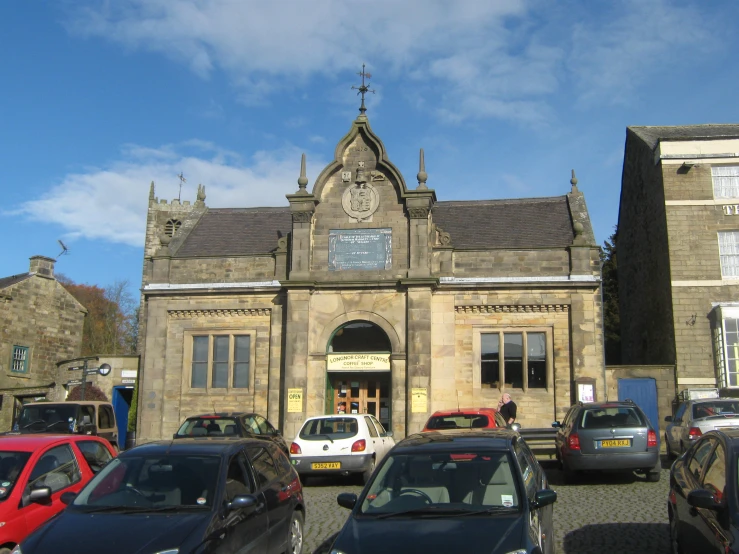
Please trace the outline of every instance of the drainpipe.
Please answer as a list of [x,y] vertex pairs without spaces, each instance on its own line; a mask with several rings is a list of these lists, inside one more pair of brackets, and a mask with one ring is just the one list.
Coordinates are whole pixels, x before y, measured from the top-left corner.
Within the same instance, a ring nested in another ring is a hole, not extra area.
[[603,280],[603,274],[602,270],[603,262],[600,262],[600,285],[601,307],[601,317],[602,339],[603,340],[602,347],[603,368],[604,388],[605,401],[608,401],[608,388],[607,381],[606,358],[605,331],[605,308],[604,303]]

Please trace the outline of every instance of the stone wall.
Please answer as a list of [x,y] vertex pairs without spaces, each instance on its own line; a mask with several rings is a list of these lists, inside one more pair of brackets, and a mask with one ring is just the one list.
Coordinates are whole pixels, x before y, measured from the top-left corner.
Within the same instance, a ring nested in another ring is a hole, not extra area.
[[523,277],[546,276],[563,276],[569,274],[570,262],[569,253],[565,250],[545,250],[508,250],[486,251],[454,251],[453,256],[453,273],[455,277]]
[[170,283],[174,284],[187,283],[241,283],[251,281],[266,281],[274,279],[275,271],[275,257],[270,256],[253,256],[237,258],[206,258],[184,259],[172,259],[170,263]]

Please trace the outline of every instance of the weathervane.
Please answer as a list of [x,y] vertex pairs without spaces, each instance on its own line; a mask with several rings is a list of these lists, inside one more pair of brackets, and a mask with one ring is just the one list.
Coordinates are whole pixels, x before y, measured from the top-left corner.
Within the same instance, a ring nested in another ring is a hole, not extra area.
[[182,171],[177,177],[178,177],[180,181],[179,186],[179,190],[178,201],[181,201],[181,191],[183,183],[186,183],[186,179],[185,179]]
[[372,74],[365,72],[365,64],[363,64],[361,73],[356,73],[362,77],[362,83],[360,87],[354,86],[350,87],[354,90],[358,90],[358,95],[361,94],[362,101],[359,110],[362,115],[364,115],[366,111],[365,102],[365,93],[370,92],[375,94],[375,90],[368,89],[370,84],[368,81],[365,85],[365,78],[370,79]]

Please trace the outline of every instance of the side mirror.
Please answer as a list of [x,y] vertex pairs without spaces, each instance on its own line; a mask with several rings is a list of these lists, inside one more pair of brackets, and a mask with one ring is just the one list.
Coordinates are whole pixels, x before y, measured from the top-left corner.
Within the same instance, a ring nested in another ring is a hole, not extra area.
[[562,426],[562,425],[559,421],[555,421],[550,425],[554,428],[561,428]]
[[534,500],[530,502],[530,506],[531,510],[540,508],[554,503],[557,499],[557,495],[556,491],[549,489],[543,489],[536,492],[535,495]]
[[178,435],[177,433],[174,433],[172,438],[175,439],[177,439]]
[[28,498],[30,502],[41,502],[45,500],[50,499],[51,495],[51,489],[48,487],[42,487],[31,490]]
[[339,506],[352,510],[355,506],[358,498],[356,494],[352,493],[340,493],[337,497],[337,502]]
[[716,510],[720,508],[720,504],[717,504],[711,491],[704,489],[697,489],[690,492],[687,497],[688,504],[696,508],[701,508],[705,509]]
[[390,438],[392,438],[394,435],[393,431],[386,431],[383,436]]
[[251,495],[242,495],[234,497],[232,501],[227,505],[229,511],[237,509],[241,509],[253,507],[257,504],[257,500],[255,496]]
[[281,435],[281,431],[279,429],[275,428],[272,434],[275,436],[279,436]]
[[63,504],[67,505],[71,504],[74,500],[78,494],[75,492],[68,491],[60,495],[60,499]]
[[672,416],[665,416],[664,421],[667,422],[672,422],[673,420]]

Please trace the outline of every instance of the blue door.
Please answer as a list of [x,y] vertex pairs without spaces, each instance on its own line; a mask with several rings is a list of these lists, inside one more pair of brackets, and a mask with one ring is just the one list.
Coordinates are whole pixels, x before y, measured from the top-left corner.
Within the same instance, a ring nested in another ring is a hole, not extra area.
[[634,401],[642,410],[647,416],[656,432],[659,440],[659,421],[656,381],[652,378],[623,378],[618,380],[618,397],[621,401],[629,399]]
[[118,441],[119,449],[123,450],[126,444],[128,421],[128,417],[130,406],[130,401],[126,399],[131,397],[132,387],[117,386],[113,388],[113,394],[112,403],[115,414],[118,430]]

